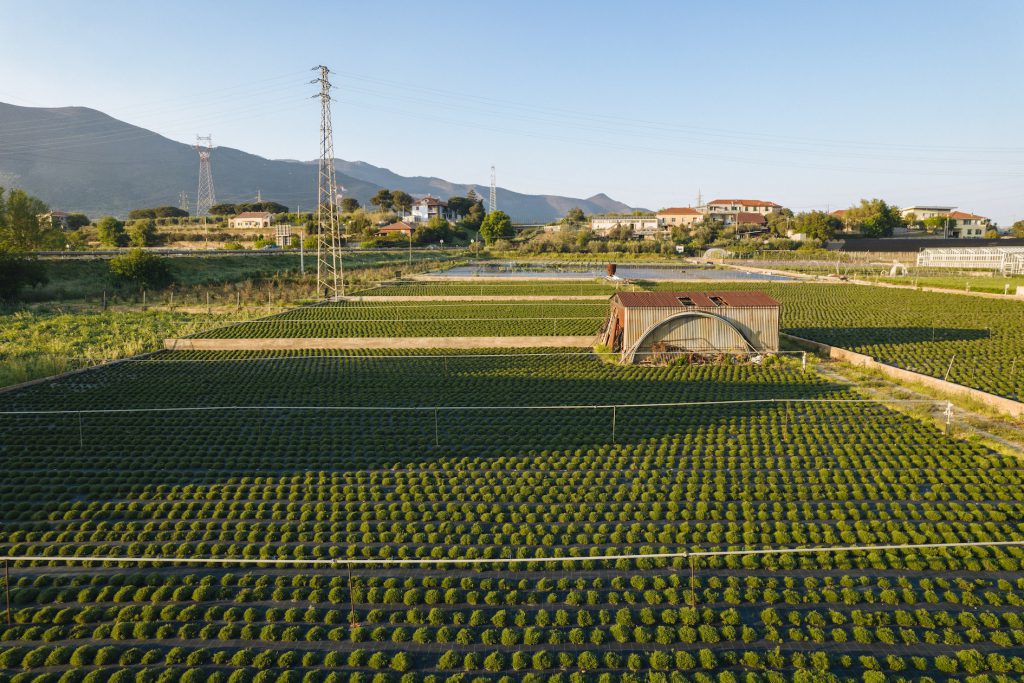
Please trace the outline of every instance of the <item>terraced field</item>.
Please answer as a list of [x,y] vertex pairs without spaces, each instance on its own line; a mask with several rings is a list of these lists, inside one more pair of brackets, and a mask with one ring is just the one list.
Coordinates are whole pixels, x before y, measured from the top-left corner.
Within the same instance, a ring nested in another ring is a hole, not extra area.
[[205,332],[198,336],[205,338],[311,338],[355,337],[524,336],[596,335],[607,315],[608,305],[606,301],[542,302],[513,302],[505,303],[481,301],[436,303],[418,302],[372,303],[344,302],[305,307],[270,317]]
[[708,549],[1021,540],[1024,529],[1024,469],[1018,460],[942,435],[938,429],[778,360],[760,366],[619,367],[571,352],[384,354],[179,352],[119,365],[6,395],[0,416],[0,551],[8,555],[176,558],[245,558],[285,564],[72,566],[45,560],[12,564],[12,625],[0,628],[0,680],[225,681],[631,681],[931,680],[967,675],[1017,681],[1024,673],[1024,549],[1013,547],[703,557],[692,578],[685,557],[587,559]]

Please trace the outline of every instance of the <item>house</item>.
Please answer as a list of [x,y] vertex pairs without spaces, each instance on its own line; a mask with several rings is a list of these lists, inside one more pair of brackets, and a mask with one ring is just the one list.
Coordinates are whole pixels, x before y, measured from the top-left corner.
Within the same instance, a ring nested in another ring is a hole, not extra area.
[[402,218],[414,223],[421,222],[427,222],[434,218],[438,218],[450,221],[455,221],[461,218],[448,208],[447,202],[438,198],[434,197],[428,195],[415,201],[412,206],[411,212]]
[[655,238],[661,230],[658,218],[653,215],[639,216],[626,215],[622,216],[603,216],[591,218],[591,229],[594,234],[601,235],[607,235],[613,230],[620,228],[628,228],[632,231],[634,236],[649,239]]
[[725,225],[739,224],[744,225],[764,225],[766,221],[765,216],[772,212],[782,210],[782,206],[773,202],[753,199],[715,199],[703,207],[705,216],[721,221]]
[[657,221],[661,227],[669,227],[680,226],[689,227],[704,220],[704,214],[696,208],[688,207],[673,207],[663,209],[656,214]]
[[619,292],[612,297],[610,314],[602,335],[602,343],[620,355],[623,362],[643,361],[653,357],[697,353],[703,354],[776,352],[779,348],[779,302],[766,294],[754,291],[715,291],[707,292],[687,291],[683,292]]
[[952,211],[947,215],[948,225],[948,236],[952,238],[982,238],[990,226],[991,222],[989,218],[970,213],[958,211]]
[[921,221],[936,217],[942,217],[946,216],[956,208],[952,206],[920,205],[916,205],[903,208],[900,211],[902,218],[908,222]]
[[414,226],[404,221],[399,221],[382,227],[377,233],[378,236],[386,237],[393,235],[400,235],[408,237],[412,235],[415,230]]
[[273,215],[269,212],[242,212],[229,219],[229,229],[255,229],[268,228],[272,225]]
[[37,215],[38,222],[42,226],[49,226],[58,227],[63,230],[68,230],[68,213],[61,211],[51,211]]

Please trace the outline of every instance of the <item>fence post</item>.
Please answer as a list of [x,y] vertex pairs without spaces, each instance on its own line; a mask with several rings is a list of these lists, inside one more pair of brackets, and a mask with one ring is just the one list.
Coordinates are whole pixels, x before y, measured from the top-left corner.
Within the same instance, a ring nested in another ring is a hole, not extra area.
[[948,378],[956,356],[956,354],[954,353],[947,368],[947,370],[943,378],[944,381],[948,381]]
[[803,350],[802,355],[802,370],[806,372],[807,364],[807,352]]
[[690,557],[690,603],[691,609],[696,609],[696,593],[695,570],[696,557],[691,554]]
[[210,301],[210,294],[208,290],[206,293],[206,298],[207,312],[209,316],[212,313]]
[[434,421],[435,443],[435,447],[439,447],[439,439],[438,416],[438,409],[439,408],[435,407],[433,413]]
[[82,416],[81,411],[78,411],[78,422],[80,445],[80,449],[84,449],[84,440],[83,431]]
[[10,591],[9,563],[7,559],[4,559],[4,566],[5,592],[6,594],[6,614],[8,627],[12,625]]
[[951,402],[947,400],[945,415],[946,420],[945,429],[946,434],[948,435],[952,433],[953,407]]
[[617,408],[614,404],[612,407],[612,440],[613,444],[616,443],[616,434]]

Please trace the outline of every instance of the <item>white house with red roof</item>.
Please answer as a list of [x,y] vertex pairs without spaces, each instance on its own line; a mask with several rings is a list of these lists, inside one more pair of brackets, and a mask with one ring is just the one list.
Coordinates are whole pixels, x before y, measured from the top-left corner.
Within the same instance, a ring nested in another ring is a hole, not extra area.
[[774,202],[754,199],[716,199],[704,205],[704,212],[707,216],[721,221],[726,225],[738,224],[753,225],[764,225],[766,221],[765,216],[773,212],[781,210],[782,206]]
[[439,218],[450,221],[455,221],[461,218],[449,209],[447,202],[436,197],[428,196],[417,199],[413,204],[411,211],[408,215],[404,216],[403,219],[414,223],[421,222],[427,222],[433,218]]

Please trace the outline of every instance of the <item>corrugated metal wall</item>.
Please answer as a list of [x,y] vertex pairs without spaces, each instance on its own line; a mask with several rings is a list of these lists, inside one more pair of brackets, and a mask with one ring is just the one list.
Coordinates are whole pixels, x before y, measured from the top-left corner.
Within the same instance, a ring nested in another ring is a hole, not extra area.
[[[757,351],[777,351],[779,347],[779,309],[774,307],[760,307],[740,308],[723,306],[712,308],[696,308],[685,309],[677,307],[655,308],[626,308],[626,324],[623,339],[623,350],[628,352],[634,346],[647,330],[656,324],[673,316],[688,312],[706,312],[732,321],[746,336]],[[749,351],[748,347],[732,328],[713,318],[693,316],[681,318],[666,324],[648,337],[639,351],[648,351],[651,344],[662,342],[699,351]]]

